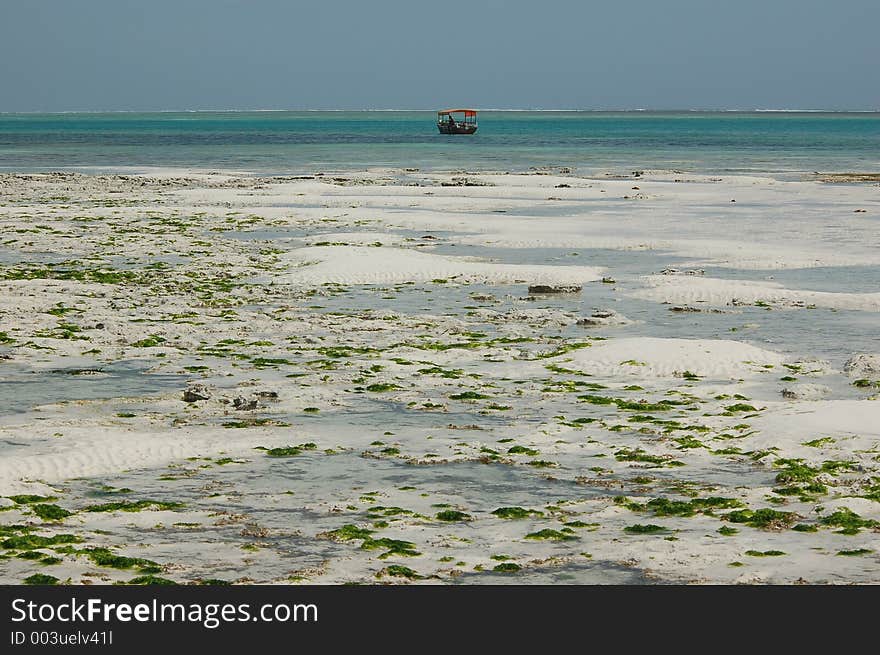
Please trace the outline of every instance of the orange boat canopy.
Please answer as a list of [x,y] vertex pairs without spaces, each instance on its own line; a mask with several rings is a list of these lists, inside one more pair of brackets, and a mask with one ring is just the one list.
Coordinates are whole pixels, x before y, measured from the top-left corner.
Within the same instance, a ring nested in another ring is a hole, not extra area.
[[477,114],[477,110],[473,109],[448,109],[444,110],[438,111],[438,115],[447,115],[455,113],[464,113],[466,117],[475,117]]

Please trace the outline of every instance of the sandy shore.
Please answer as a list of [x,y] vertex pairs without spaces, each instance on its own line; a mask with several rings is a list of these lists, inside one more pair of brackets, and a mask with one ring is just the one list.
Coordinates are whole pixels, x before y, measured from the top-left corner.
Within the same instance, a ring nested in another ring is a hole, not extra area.
[[118,582],[515,583],[771,582],[880,583],[880,230],[880,184],[870,177],[782,180],[647,172],[636,177],[587,179],[568,174],[445,174],[392,170],[289,178],[169,171],[140,176],[0,175],[0,397],[0,581]]

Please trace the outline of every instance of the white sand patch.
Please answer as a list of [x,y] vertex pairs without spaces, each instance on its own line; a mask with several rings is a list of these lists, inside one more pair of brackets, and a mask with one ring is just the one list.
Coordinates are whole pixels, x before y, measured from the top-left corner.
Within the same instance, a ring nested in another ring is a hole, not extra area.
[[[852,456],[854,452],[875,448],[880,437],[880,401],[866,400],[821,400],[780,404],[750,420],[751,427],[758,432],[748,438],[743,448],[784,447],[785,457],[799,457],[818,462],[829,458],[829,453],[839,459]],[[834,438],[836,443],[823,449],[802,445],[806,442],[826,437]]]
[[643,278],[647,288],[631,292],[632,297],[661,302],[680,304],[705,303],[715,306],[738,304],[753,304],[760,301],[768,304],[798,306],[812,305],[833,309],[871,311],[880,311],[880,293],[839,293],[788,289],[777,283],[677,276],[647,276]]
[[277,280],[294,285],[347,284],[393,284],[409,282],[428,282],[435,279],[446,279],[460,283],[500,283],[579,284],[600,279],[602,269],[597,267],[499,264],[400,249],[350,246],[331,247],[307,247],[283,256],[292,267],[299,267]]
[[[44,440],[14,452],[6,452],[0,460],[0,494],[14,493],[31,488],[30,481],[52,484],[73,478],[109,475],[130,469],[157,467],[189,457],[224,452],[228,457],[253,456],[255,445],[275,446],[284,437],[270,430],[230,430],[219,427],[182,430],[142,431],[128,431],[117,428],[96,429],[92,426],[65,426],[63,437],[53,437],[48,442]],[[50,436],[32,425],[24,428],[11,426],[3,430],[3,434],[26,434],[36,437]]]
[[606,376],[629,375],[641,377],[669,377],[680,376],[686,371],[702,376],[717,378],[741,378],[753,375],[767,365],[780,365],[784,359],[782,355],[741,342],[726,340],[700,340],[644,337],[640,338],[622,338],[597,343],[589,348],[581,349],[549,361],[567,362],[565,367],[578,369],[588,374]]
[[785,405],[778,411],[764,415],[752,420],[753,427],[780,437],[810,438],[810,435],[827,436],[839,435],[844,436],[859,435],[863,437],[874,439],[880,438],[880,402],[869,400],[828,400]]

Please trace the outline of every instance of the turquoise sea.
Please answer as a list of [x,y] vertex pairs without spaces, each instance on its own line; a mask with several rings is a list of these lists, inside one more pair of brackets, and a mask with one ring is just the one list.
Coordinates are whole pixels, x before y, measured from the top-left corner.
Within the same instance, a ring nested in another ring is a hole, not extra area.
[[880,170],[880,113],[760,112],[665,112],[487,111],[479,113],[480,128],[475,136],[450,136],[437,133],[434,111],[268,111],[264,112],[209,112],[0,114],[0,171],[93,170],[141,170],[150,167],[176,167],[249,171],[261,174],[285,174],[382,167],[452,170],[526,170],[537,167],[562,166],[581,172],[671,169],[716,173],[771,173],[784,176],[808,172],[875,172]]

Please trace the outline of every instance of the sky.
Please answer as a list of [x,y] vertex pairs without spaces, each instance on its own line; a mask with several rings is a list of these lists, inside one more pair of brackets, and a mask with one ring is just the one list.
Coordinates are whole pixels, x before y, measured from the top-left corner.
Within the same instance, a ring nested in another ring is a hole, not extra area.
[[880,0],[613,0],[470,0],[360,0],[0,0],[0,111],[179,110],[218,109],[429,109],[457,105],[491,108],[658,109],[748,109],[759,108],[880,110]]

